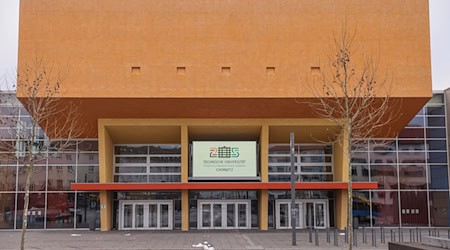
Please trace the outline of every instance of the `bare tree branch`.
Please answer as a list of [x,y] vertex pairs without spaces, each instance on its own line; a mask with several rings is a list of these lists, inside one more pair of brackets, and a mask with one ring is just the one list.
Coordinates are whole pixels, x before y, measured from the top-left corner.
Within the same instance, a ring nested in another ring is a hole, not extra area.
[[[25,237],[27,226],[30,184],[34,165],[43,162],[76,145],[77,141],[86,131],[81,121],[77,103],[63,101],[60,96],[60,87],[66,75],[64,70],[58,69],[52,64],[47,64],[43,57],[36,57],[28,64],[22,64],[17,76],[18,95],[25,110],[19,112],[28,112],[31,117],[20,115],[18,110],[11,110],[10,116],[0,116],[0,125],[7,128],[8,133],[0,137],[0,157],[0,161],[16,161],[26,169],[26,181],[23,214],[23,222],[20,249],[24,249]],[[4,98],[12,93],[0,89],[1,104],[6,104],[9,100]],[[50,137],[57,141],[56,143],[47,137],[42,130]]]
[[348,163],[348,214],[347,227],[349,231],[349,249],[352,250],[352,230],[353,226],[352,205],[352,174],[351,169],[352,148],[359,147],[358,143],[352,145],[353,138],[367,138],[375,136],[392,122],[399,117],[399,107],[402,103],[390,97],[389,77],[379,71],[379,53],[377,57],[364,55],[361,62],[354,61],[356,48],[355,47],[356,30],[350,32],[345,19],[338,33],[334,32],[332,51],[329,57],[329,67],[323,70],[314,83],[307,83],[308,89],[314,98],[307,102],[317,116],[328,120],[342,129],[337,133],[331,136],[332,140],[326,143],[340,144],[343,148],[344,144],[350,145],[344,155]]

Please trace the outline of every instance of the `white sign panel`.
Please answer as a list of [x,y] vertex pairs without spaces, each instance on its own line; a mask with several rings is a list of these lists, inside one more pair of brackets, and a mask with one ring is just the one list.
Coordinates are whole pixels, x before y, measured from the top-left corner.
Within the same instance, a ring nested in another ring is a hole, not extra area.
[[212,142],[202,141],[193,141],[193,178],[208,179],[234,179],[257,178],[257,165],[256,142],[252,141],[216,141]]

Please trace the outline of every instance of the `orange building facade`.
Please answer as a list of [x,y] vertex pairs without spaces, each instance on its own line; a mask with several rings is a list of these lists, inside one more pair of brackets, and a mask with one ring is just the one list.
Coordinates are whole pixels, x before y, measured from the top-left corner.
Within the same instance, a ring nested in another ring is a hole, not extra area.
[[[349,166],[344,153],[348,146],[345,135],[341,135],[341,143],[321,143],[342,129],[329,121],[316,117],[310,107],[301,103],[314,97],[308,90],[307,83],[314,84],[314,74],[327,70],[329,50],[335,29],[340,31],[342,20],[348,19],[349,27],[357,30],[355,41],[360,49],[379,56],[380,72],[385,72],[394,82],[388,94],[402,103],[400,118],[386,126],[386,131],[399,132],[431,97],[431,82],[428,1],[409,1],[407,5],[398,0],[376,1],[321,1],[183,1],[95,0],[67,1],[45,0],[41,1],[23,0],[20,8],[19,67],[39,55],[56,65],[68,65],[69,71],[59,94],[63,102],[80,101],[81,118],[89,131],[84,138],[98,138],[99,170],[99,183],[72,184],[72,190],[100,192],[101,229],[207,229],[288,228],[290,220],[288,155],[289,133],[294,131],[296,144],[297,212],[298,226],[322,228],[333,226],[343,229],[347,220],[347,186]],[[354,189],[376,189],[379,183],[366,181],[352,184]],[[18,85],[17,98],[25,97]],[[355,54],[355,60],[363,59]]]

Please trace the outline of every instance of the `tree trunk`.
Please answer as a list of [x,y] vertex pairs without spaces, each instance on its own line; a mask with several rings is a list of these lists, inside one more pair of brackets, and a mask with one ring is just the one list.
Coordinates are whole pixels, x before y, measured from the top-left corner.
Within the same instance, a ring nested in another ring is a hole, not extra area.
[[348,187],[347,191],[348,199],[347,223],[348,235],[348,250],[352,250],[353,242],[353,211],[352,204],[353,206],[352,191],[352,177],[351,156],[351,131],[350,128],[347,134],[347,143],[348,147],[347,151],[348,165]]
[[27,176],[25,190],[24,202],[23,213],[23,217],[22,230],[21,237],[20,250],[24,250],[25,242],[25,236],[28,223],[28,217],[29,197],[30,187],[32,172],[32,165],[30,164],[29,163],[26,167],[27,172]]

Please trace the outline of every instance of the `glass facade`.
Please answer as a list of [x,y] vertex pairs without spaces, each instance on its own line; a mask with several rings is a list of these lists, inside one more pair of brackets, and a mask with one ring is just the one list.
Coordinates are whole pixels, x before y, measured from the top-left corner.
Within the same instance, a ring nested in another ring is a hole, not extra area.
[[[443,94],[435,94],[433,98],[408,124],[396,138],[366,139],[355,139],[352,145],[352,175],[355,182],[378,182],[378,190],[359,190],[354,192],[353,214],[360,226],[450,226],[449,205],[449,172],[446,109]],[[88,228],[93,220],[99,227],[99,192],[70,191],[71,183],[99,183],[99,160],[97,139],[86,139],[74,143],[74,147],[56,155],[50,150],[46,153],[52,156],[47,160],[43,160],[34,166],[30,197],[29,228],[38,229],[63,228]],[[149,144],[145,145],[114,145],[114,182],[181,182],[181,146],[177,144]],[[189,228],[199,228],[199,211],[202,211],[202,227],[208,224],[228,222],[227,226],[244,225],[246,221],[240,221],[241,215],[248,211],[250,228],[258,227],[258,191],[205,191],[189,191]],[[0,229],[17,229],[21,228],[26,168],[16,161],[0,157]],[[295,171],[297,180],[301,182],[333,182],[333,146],[324,144],[297,144],[295,148]],[[173,229],[181,229],[181,195],[180,191],[166,192],[144,192],[114,192],[114,226],[119,229],[119,202],[130,200],[172,200]],[[14,137],[8,127],[12,124],[29,124],[30,117],[15,99],[11,97],[11,102],[0,105],[0,117],[9,122],[0,123],[0,138],[16,146],[20,153],[23,142]],[[290,157],[288,144],[269,144],[269,182],[290,182]],[[330,227],[335,225],[335,193],[331,191],[313,191],[304,190],[296,192],[297,200],[326,200]],[[277,204],[277,200],[290,199],[289,191],[269,191],[268,218],[269,228],[275,228],[277,219],[281,224],[286,222],[277,217],[276,210],[286,208],[283,204]],[[236,220],[208,221],[208,213],[215,213],[214,207],[220,206],[225,213],[218,215],[232,218],[236,215]],[[151,203],[145,211],[152,212],[155,205]],[[39,141],[47,139],[41,130]],[[236,201],[236,206],[221,201]],[[0,150],[1,155],[11,153]],[[160,213],[161,218],[167,215]],[[56,139],[52,144],[58,144]]]
[[[88,228],[91,221],[95,220],[97,227],[99,227],[99,197],[98,192],[83,192],[70,190],[70,183],[99,182],[98,167],[98,147],[96,139],[86,139],[86,140],[74,142],[72,148],[68,148],[65,152],[56,155],[50,149],[47,153],[51,158],[38,162],[33,168],[30,190],[29,219],[28,227],[34,229],[59,228]],[[2,159],[0,163],[0,229],[20,229],[22,225],[24,194],[26,179],[26,168],[16,161]],[[4,97],[10,99],[10,102],[2,103],[0,107],[0,119],[11,123],[0,123],[0,136],[2,140],[9,141],[17,146],[17,154],[22,150],[21,141],[14,137],[8,129],[13,123],[19,126],[26,125],[31,118],[14,97]],[[45,139],[45,135],[40,131],[39,141]],[[57,144],[59,141],[51,141],[50,144]],[[0,150],[0,154],[7,154],[7,152]]]
[[[333,181],[332,145],[316,144],[297,144],[295,147],[295,172],[296,180],[302,182],[310,182]],[[289,144],[269,144],[269,182],[286,182],[290,181],[291,177],[290,148]]]
[[181,145],[115,145],[114,166],[114,181],[117,182],[170,182],[181,182]]
[[372,140],[368,139],[359,139],[354,141],[352,145],[353,152],[352,157],[352,171],[353,181],[358,182],[369,181],[378,182],[378,190],[363,190],[354,193],[354,216],[360,225],[373,226],[379,226],[383,225],[390,226],[396,225],[409,226],[449,226],[449,176],[448,151],[445,97],[443,93],[437,93],[425,106],[408,124],[400,133],[398,137]]

